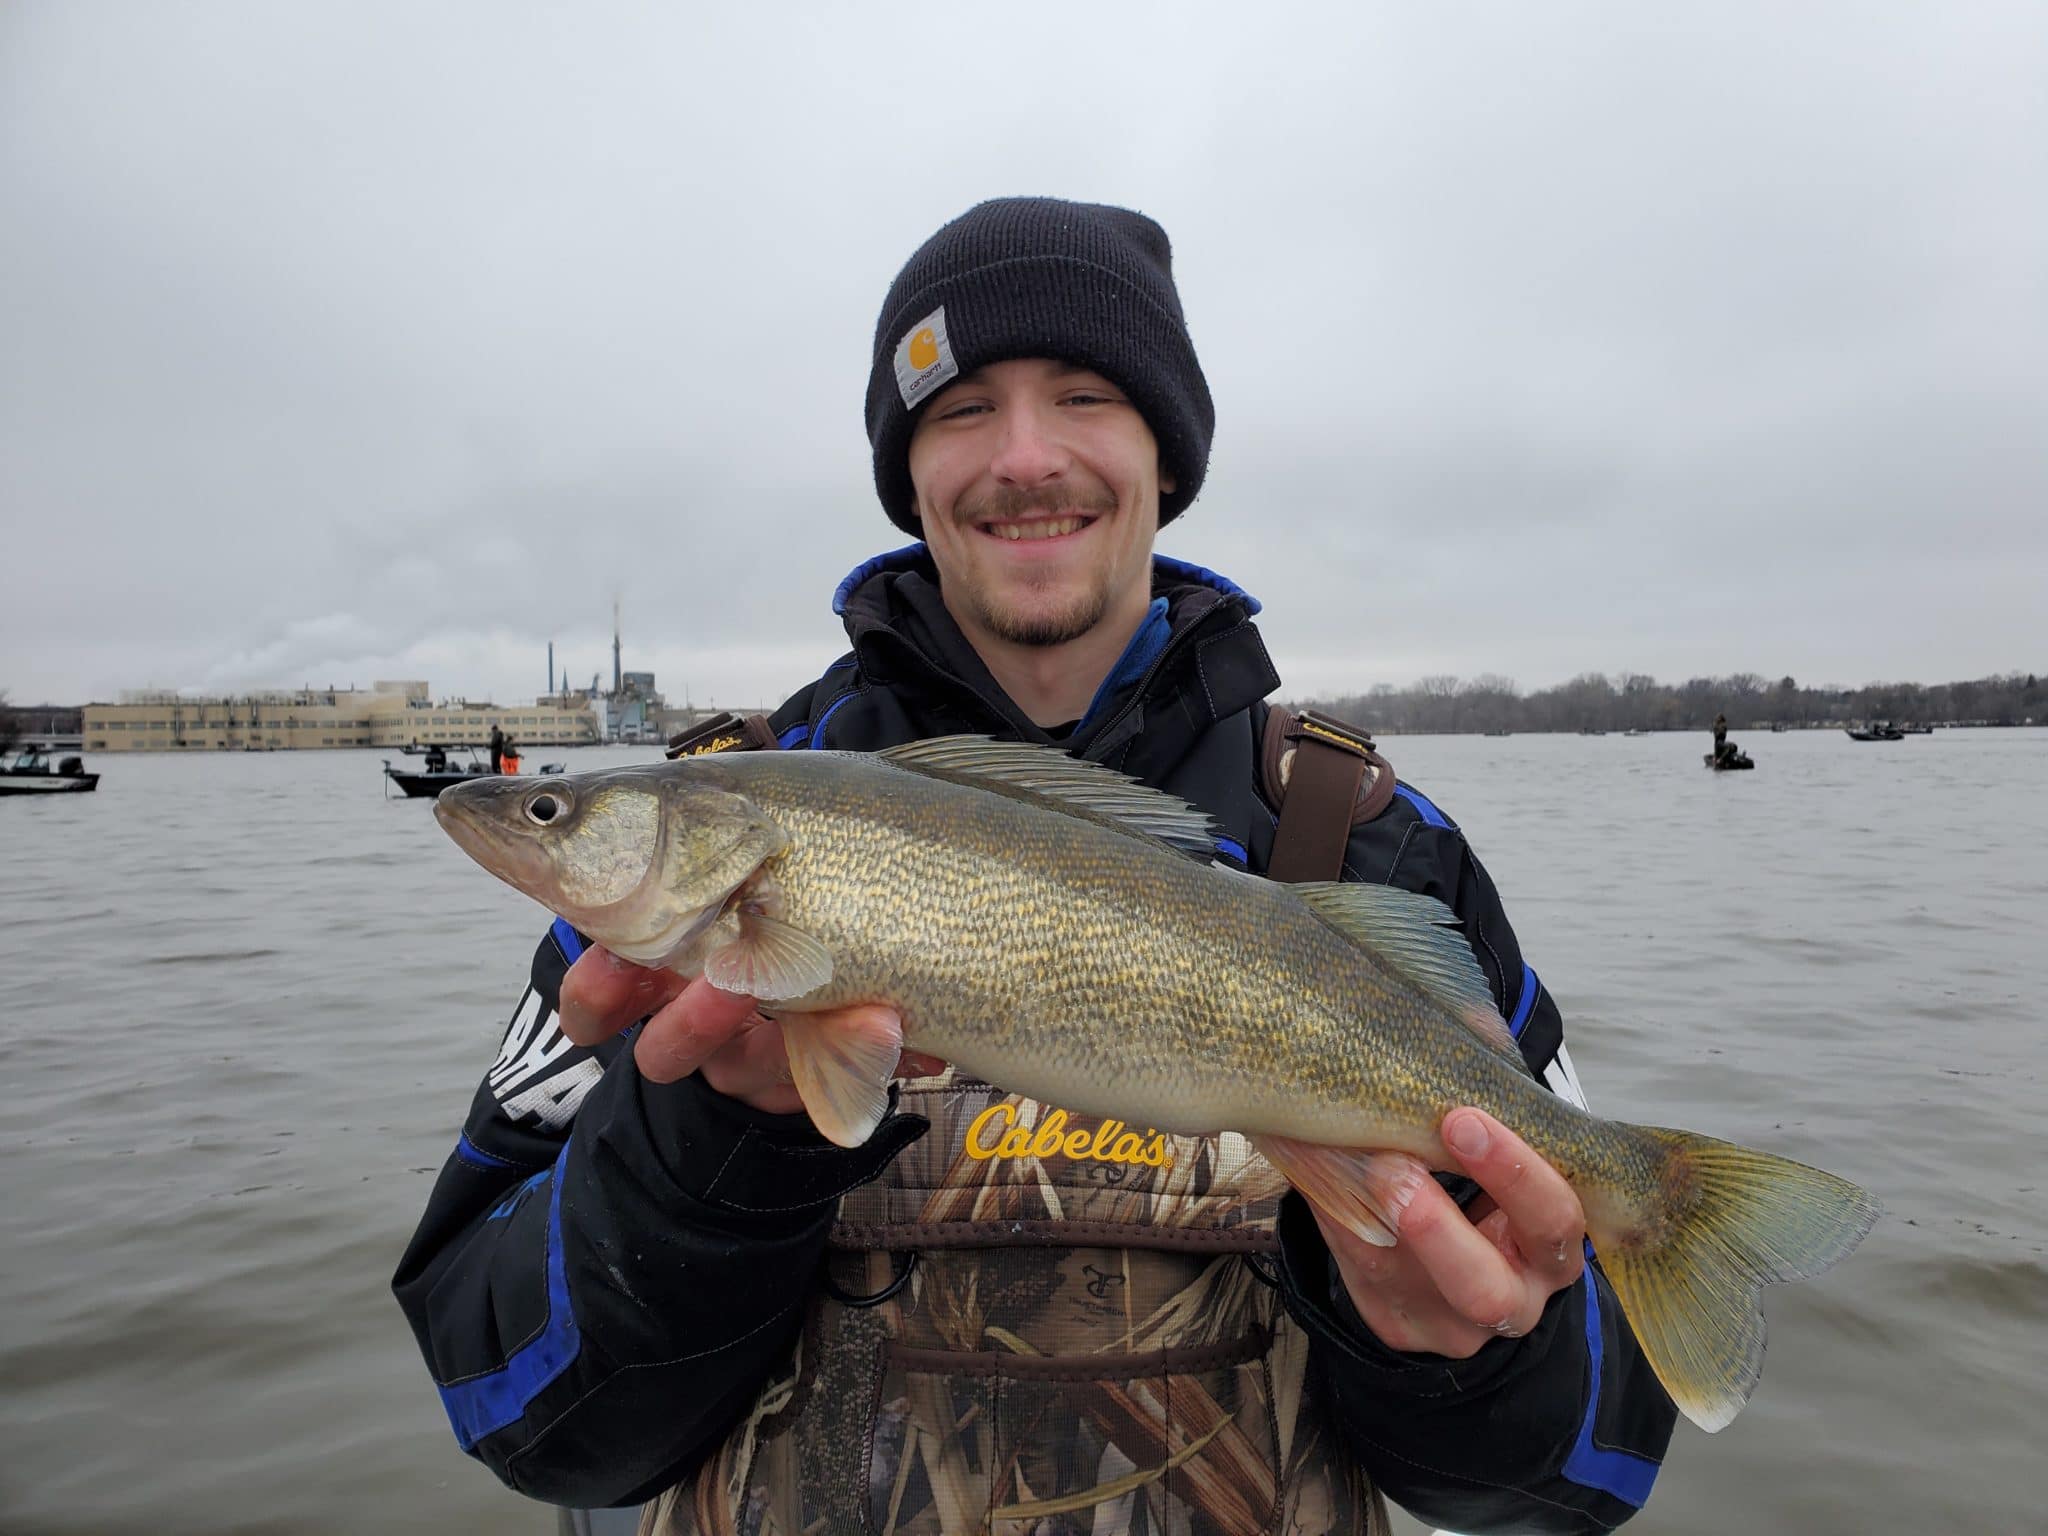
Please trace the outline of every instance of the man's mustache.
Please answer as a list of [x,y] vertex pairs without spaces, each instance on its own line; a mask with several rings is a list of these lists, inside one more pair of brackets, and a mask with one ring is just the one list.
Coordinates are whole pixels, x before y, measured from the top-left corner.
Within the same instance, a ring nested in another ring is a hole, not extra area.
[[1114,495],[1105,488],[1091,491],[1043,486],[1026,488],[1002,488],[980,499],[956,504],[956,520],[965,527],[993,521],[1013,521],[1033,512],[1057,515],[1064,513],[1082,513],[1101,516],[1113,513],[1119,505]]

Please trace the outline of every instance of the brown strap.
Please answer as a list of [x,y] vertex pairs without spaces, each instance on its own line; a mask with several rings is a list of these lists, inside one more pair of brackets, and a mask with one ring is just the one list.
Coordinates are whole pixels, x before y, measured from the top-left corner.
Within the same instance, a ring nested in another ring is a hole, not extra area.
[[1362,731],[1314,711],[1303,710],[1298,716],[1276,709],[1269,713],[1259,769],[1269,797],[1282,807],[1268,878],[1285,881],[1338,880],[1351,830],[1381,814],[1392,800],[1395,784],[1394,771]]
[[1296,739],[1267,876],[1281,882],[1334,881],[1340,876],[1358,794],[1369,766],[1364,755],[1313,735]]
[[729,750],[770,750],[780,745],[766,717],[758,713],[743,717],[731,711],[723,711],[704,720],[691,730],[671,738],[666,754],[670,759]]

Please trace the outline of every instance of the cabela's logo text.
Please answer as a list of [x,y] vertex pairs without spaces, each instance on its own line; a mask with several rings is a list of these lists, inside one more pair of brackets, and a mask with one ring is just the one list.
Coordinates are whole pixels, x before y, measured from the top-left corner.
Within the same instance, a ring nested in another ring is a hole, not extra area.
[[1064,1109],[1053,1110],[1035,1127],[1017,1124],[1017,1110],[1011,1103],[999,1102],[982,1111],[968,1126],[964,1147],[966,1154],[974,1160],[1063,1157],[1138,1166],[1169,1167],[1174,1157],[1166,1136],[1148,1127],[1143,1137],[1115,1118],[1103,1122],[1094,1129],[1068,1129],[1070,1117]]

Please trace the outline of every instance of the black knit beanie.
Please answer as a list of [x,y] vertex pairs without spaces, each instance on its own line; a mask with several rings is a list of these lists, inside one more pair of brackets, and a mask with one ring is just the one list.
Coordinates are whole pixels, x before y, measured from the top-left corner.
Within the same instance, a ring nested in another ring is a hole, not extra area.
[[952,379],[986,365],[1019,357],[1051,357],[1096,371],[1127,393],[1158,441],[1164,469],[1177,484],[1161,497],[1160,524],[1171,521],[1195,498],[1205,475],[1215,416],[1211,398],[1189,336],[1171,273],[1171,246],[1160,224],[1130,209],[1045,198],[1005,198],[982,203],[940,229],[908,261],[889,289],[878,321],[865,408],[877,490],[890,519],[909,533],[920,532],[906,456],[917,410]]

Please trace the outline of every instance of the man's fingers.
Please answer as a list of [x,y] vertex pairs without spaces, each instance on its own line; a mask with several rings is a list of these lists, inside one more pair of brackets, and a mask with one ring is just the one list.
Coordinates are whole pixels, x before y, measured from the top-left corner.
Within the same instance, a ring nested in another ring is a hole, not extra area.
[[1540,1307],[1531,1308],[1528,1288],[1506,1255],[1475,1225],[1433,1179],[1417,1192],[1404,1215],[1398,1239],[1452,1312],[1472,1326],[1494,1332],[1519,1333],[1532,1326]]
[[565,973],[558,996],[558,1022],[563,1035],[578,1045],[596,1045],[656,1010],[684,989],[684,979],[671,972],[646,968],[623,960],[595,944],[586,949]]
[[1516,1250],[1524,1264],[1543,1278],[1547,1294],[1575,1281],[1583,1266],[1584,1210],[1576,1192],[1561,1174],[1506,1127],[1477,1109],[1463,1108],[1446,1117],[1443,1130],[1446,1145],[1468,1173],[1492,1199],[1505,1223],[1500,1235],[1513,1239],[1497,1245],[1504,1254]]
[[753,998],[721,991],[699,977],[649,1019],[634,1043],[635,1062],[644,1076],[661,1083],[675,1082],[694,1073],[735,1034],[756,1009]]

